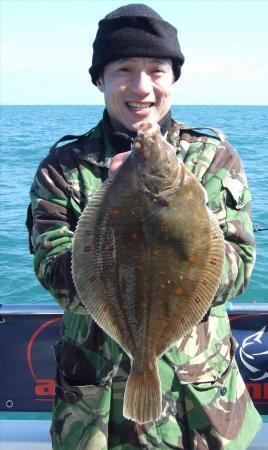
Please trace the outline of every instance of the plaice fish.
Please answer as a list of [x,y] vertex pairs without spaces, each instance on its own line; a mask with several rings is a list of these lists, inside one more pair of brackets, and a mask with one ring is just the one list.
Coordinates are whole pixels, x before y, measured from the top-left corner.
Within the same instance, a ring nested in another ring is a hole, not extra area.
[[73,278],[80,298],[97,324],[119,344],[131,359],[131,369],[125,389],[123,412],[125,417],[142,424],[160,419],[162,401],[160,380],[157,365],[157,358],[170,348],[174,343],[190,331],[204,316],[211,304],[221,279],[224,256],[224,238],[215,216],[206,206],[206,195],[204,189],[195,177],[177,157],[174,149],[161,135],[158,125],[143,123],[140,128],[130,156],[113,176],[107,179],[89,202],[79,220],[73,241],[72,264]]

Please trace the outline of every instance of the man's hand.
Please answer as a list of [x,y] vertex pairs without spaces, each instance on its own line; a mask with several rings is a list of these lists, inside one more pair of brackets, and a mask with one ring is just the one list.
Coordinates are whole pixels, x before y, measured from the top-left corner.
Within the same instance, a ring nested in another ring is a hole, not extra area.
[[128,151],[126,152],[120,153],[114,156],[111,160],[110,168],[109,169],[108,176],[110,176],[116,172],[125,160],[126,160],[130,153],[130,151]]

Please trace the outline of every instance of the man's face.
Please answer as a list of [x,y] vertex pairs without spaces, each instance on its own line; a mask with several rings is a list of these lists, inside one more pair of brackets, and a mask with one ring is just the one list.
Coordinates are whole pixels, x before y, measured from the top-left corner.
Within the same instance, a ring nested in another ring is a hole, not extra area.
[[149,121],[155,123],[159,121],[169,110],[171,106],[171,96],[174,79],[171,60],[167,59],[140,57],[134,57],[115,61],[106,65],[102,76],[97,83],[99,90],[104,93],[105,104],[111,121],[115,129],[120,130],[128,129],[134,132],[142,121]]

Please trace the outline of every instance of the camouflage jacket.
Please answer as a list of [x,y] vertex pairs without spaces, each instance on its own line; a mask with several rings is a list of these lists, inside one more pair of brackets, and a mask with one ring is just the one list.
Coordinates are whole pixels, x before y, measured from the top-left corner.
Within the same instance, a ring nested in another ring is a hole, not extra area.
[[[33,221],[30,233],[31,244],[34,252],[34,267],[37,278],[41,283],[56,299],[65,310],[65,336],[70,342],[81,345],[91,352],[86,357],[93,359],[94,375],[98,382],[106,378],[109,370],[113,371],[122,355],[121,349],[107,336],[98,327],[88,316],[76,293],[71,274],[71,262],[72,240],[77,221],[86,204],[108,175],[108,169],[111,157],[114,151],[101,121],[98,125],[85,135],[63,145],[53,146],[49,154],[41,163],[37,171],[31,190],[31,205]],[[226,141],[224,135],[220,132],[205,134],[198,129],[187,127],[173,120],[166,139],[176,148],[178,156],[195,175],[205,188],[208,196],[208,206],[217,216],[225,237],[225,255],[224,268],[221,283],[212,305],[203,321],[166,353],[165,357],[176,370],[182,383],[214,380],[223,369],[227,367],[230,356],[230,330],[224,303],[240,294],[245,288],[251,275],[255,258],[255,246],[251,220],[251,197],[240,158]]]

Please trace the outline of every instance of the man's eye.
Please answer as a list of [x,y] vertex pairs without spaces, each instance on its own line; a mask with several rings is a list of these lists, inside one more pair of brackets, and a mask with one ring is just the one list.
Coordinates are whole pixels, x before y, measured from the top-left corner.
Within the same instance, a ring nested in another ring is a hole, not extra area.
[[121,72],[129,72],[130,71],[129,67],[120,67],[118,70]]
[[158,74],[164,73],[166,72],[165,68],[161,67],[156,67],[158,68],[153,68],[152,71],[152,73],[160,73]]

